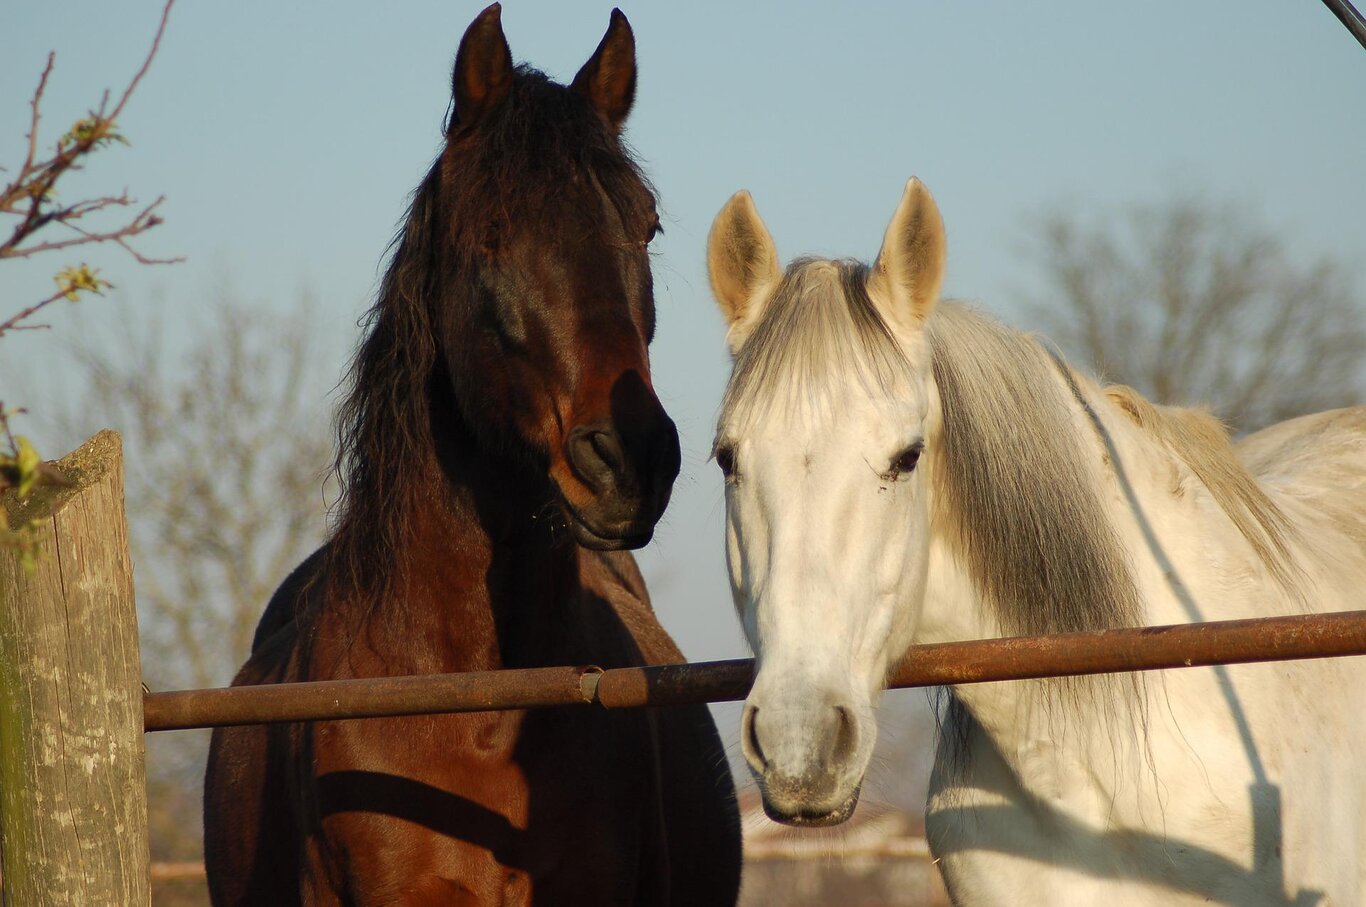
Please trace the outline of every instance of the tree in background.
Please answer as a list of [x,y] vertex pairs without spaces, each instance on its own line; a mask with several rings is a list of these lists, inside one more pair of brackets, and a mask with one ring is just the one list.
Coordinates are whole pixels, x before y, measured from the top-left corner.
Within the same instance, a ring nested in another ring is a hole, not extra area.
[[[319,335],[316,312],[306,300],[289,314],[254,310],[225,298],[207,306],[198,323],[177,336],[173,354],[158,329],[167,319],[146,317],[150,330],[121,318],[118,329],[69,348],[67,401],[43,400],[43,408],[63,438],[82,438],[105,426],[118,429],[128,452],[125,483],[139,616],[144,680],[154,689],[224,686],[246,659],[255,625],[270,595],[287,574],[322,541],[324,526],[323,482],[330,459],[326,363],[313,339]],[[149,735],[147,764],[153,859],[196,860],[200,857],[200,794],[208,731]]]
[[116,427],[130,453],[125,489],[130,505],[130,542],[136,566],[146,682],[157,688],[222,686],[229,682],[248,654],[256,622],[275,587],[321,541],[323,529],[323,481],[330,458],[324,371],[313,337],[317,336],[315,311],[307,300],[290,314],[251,309],[224,298],[208,307],[205,318],[177,341],[174,356],[154,324],[152,333],[123,325],[101,341],[72,344],[70,368],[78,388],[59,419],[65,437],[84,437],[103,427]]
[[1159,403],[1206,405],[1237,431],[1251,431],[1288,417],[1360,402],[1366,389],[1366,301],[1344,266],[1326,257],[1307,263],[1296,261],[1279,235],[1257,224],[1244,210],[1197,198],[1177,197],[1155,206],[1133,206],[1117,218],[1100,220],[1061,212],[1044,221],[1031,251],[1048,291],[1031,306],[1041,328],[1070,354],[1087,362],[1105,379],[1129,384]]

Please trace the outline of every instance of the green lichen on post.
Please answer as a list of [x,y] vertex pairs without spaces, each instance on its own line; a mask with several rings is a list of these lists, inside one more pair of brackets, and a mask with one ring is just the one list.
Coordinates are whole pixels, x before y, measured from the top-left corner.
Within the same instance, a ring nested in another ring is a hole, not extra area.
[[[37,525],[55,513],[78,491],[99,481],[109,467],[110,446],[119,447],[118,435],[107,430],[97,434],[75,451],[58,461],[21,467],[16,461],[14,481],[0,481],[0,549],[10,548],[18,554],[22,566],[31,573],[42,550]],[[5,457],[0,456],[0,475],[6,467]]]
[[105,429],[95,435],[79,448],[59,460],[51,462],[49,466],[63,477],[66,483],[36,483],[27,496],[20,496],[17,489],[10,489],[0,497],[11,525],[27,522],[37,522],[51,517],[76,494],[100,481],[111,467],[111,452],[120,448],[118,433]]
[[[21,743],[31,731],[32,716],[21,697],[0,695],[0,818],[17,813],[24,805],[19,801],[21,792],[15,784],[8,783],[9,779],[22,778],[24,773],[24,760]],[[15,890],[25,890],[32,886],[28,878],[28,861],[7,858],[3,863],[4,883]],[[29,826],[17,822],[10,833],[11,841],[6,851],[19,854],[31,852],[35,845],[28,833]],[[16,666],[8,659],[0,657],[0,689],[7,690],[21,689],[21,678]],[[0,609],[8,610],[18,604],[10,600],[7,589],[0,589]]]

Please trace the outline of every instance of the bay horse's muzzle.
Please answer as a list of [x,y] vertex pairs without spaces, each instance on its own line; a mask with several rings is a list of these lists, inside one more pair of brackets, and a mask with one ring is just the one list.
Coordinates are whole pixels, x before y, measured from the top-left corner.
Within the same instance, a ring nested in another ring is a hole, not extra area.
[[592,495],[588,500],[571,500],[561,488],[561,498],[572,529],[581,545],[600,550],[640,548],[651,540],[654,527],[667,506],[682,459],[676,427],[650,389],[633,371],[618,381],[612,392],[612,416],[573,428],[564,442],[564,456],[575,476]]

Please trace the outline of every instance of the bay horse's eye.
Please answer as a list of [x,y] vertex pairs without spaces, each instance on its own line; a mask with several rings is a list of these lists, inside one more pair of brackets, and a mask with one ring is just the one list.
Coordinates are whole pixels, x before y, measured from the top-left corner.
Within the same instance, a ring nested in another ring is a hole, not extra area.
[[658,236],[664,233],[663,228],[657,215],[656,215],[648,230],[644,244],[648,245]]
[[923,450],[923,442],[917,441],[906,448],[893,459],[885,478],[893,481],[897,478],[914,470]]
[[733,448],[726,446],[721,446],[716,449],[714,455],[715,459],[723,474],[727,482],[734,481],[735,470],[734,453]]

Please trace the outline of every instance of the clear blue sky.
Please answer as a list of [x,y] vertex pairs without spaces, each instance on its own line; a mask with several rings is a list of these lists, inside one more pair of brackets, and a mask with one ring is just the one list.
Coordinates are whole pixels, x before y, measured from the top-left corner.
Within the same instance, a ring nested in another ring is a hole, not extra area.
[[[1017,301],[1031,274],[1020,253],[1033,218],[1061,207],[1103,212],[1186,188],[1245,203],[1304,256],[1327,254],[1359,263],[1366,255],[1366,54],[1317,0],[1166,0],[1146,3],[893,2],[860,4],[673,2],[624,6],[639,40],[640,91],[627,134],[661,192],[666,229],[655,265],[661,328],[655,350],[656,384],[684,434],[685,462],[670,513],[643,558],[664,622],[694,660],[743,654],[722,566],[720,479],[705,455],[728,367],[704,272],[704,241],[712,217],[733,190],[750,188],[785,258],[807,251],[872,258],[907,176],[919,175],[935,193],[946,219],[951,247],[947,289],[1020,323]],[[318,297],[329,324],[327,350],[339,375],[407,197],[438,148],[454,50],[478,3],[183,3],[174,11],[161,54],[121,123],[133,146],[109,151],[67,193],[123,188],[147,200],[164,193],[166,223],[142,244],[149,253],[188,256],[177,268],[145,269],[115,254],[85,255],[122,288],[117,297],[92,304],[138,323],[158,294],[178,317],[226,283],[245,300],[288,307],[305,287]],[[30,95],[49,48],[58,51],[43,136],[50,141],[97,99],[99,89],[122,87],[142,57],[158,18],[158,0],[30,2],[9,9],[0,72],[0,166],[18,163]],[[567,81],[591,52],[608,24],[609,4],[507,1],[503,20],[514,56]],[[1,315],[47,292],[57,259],[4,268]],[[6,339],[0,356],[44,364],[51,339],[35,334]],[[65,306],[53,319],[58,333],[83,327]]]

